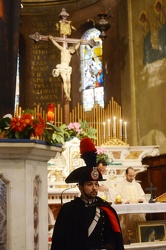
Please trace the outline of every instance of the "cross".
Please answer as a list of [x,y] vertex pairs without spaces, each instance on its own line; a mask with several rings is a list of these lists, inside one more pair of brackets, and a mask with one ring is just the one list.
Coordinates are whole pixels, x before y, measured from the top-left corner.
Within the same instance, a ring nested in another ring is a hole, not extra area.
[[157,189],[158,188],[154,187],[152,183],[150,183],[150,187],[145,189],[146,191],[150,191],[151,193],[151,197],[149,201],[149,203],[154,203],[155,202],[154,199],[153,191],[156,191]]
[[[85,40],[69,38],[66,36],[71,34],[71,29],[76,29],[71,25],[71,21],[68,21],[67,19],[69,15],[66,11],[64,7],[61,12],[60,15],[61,19],[58,24],[56,24],[57,28],[60,29],[60,33],[61,37],[53,37],[49,35],[42,35],[38,32],[35,33],[31,35],[29,35],[29,37],[37,42],[41,40],[43,41],[47,41],[51,40],[54,45],[59,49],[61,50],[61,63],[57,65],[56,64],[56,69],[53,70],[52,73],[54,77],[61,75],[63,82],[63,86],[62,90],[63,94],[62,96],[63,100],[62,100],[64,112],[62,113],[65,114],[63,118],[65,123],[69,123],[69,101],[71,100],[70,96],[71,86],[71,75],[72,69],[70,65],[71,56],[73,53],[69,46],[67,45],[72,44],[76,44],[75,48],[73,49],[77,50],[80,45],[88,45],[92,47],[96,46],[100,43],[94,41],[93,39],[89,40]],[[66,100],[64,102],[64,93],[65,95]],[[62,47],[60,44],[58,43],[62,43]]]
[[[88,45],[92,47],[97,46],[98,44],[98,42],[95,42],[94,39],[89,40],[85,40],[70,38],[67,37],[67,35],[63,35],[62,37],[53,37],[54,40],[63,44],[63,48],[64,47],[66,48],[68,44],[72,44],[75,43],[77,44],[80,40],[82,45]],[[35,33],[31,35],[29,35],[30,38],[37,42],[42,41],[49,41],[49,35],[42,35],[38,32]]]

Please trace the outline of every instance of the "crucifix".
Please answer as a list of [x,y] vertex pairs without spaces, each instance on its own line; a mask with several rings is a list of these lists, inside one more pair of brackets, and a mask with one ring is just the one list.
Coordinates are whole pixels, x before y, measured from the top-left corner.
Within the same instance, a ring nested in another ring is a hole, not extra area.
[[150,191],[151,193],[151,197],[149,201],[149,203],[154,203],[155,202],[154,198],[155,199],[154,191],[158,190],[156,189],[158,188],[154,187],[152,183],[150,183],[150,187],[145,189],[146,191]]
[[[71,34],[71,30],[76,28],[71,25],[71,21],[68,21],[67,19],[69,15],[63,7],[61,14],[60,12],[59,17],[60,15],[61,19],[57,25],[56,23],[56,28],[57,26],[60,31],[60,33],[61,37],[54,37],[50,35],[42,35],[37,32],[32,35],[28,36],[37,42],[41,40],[44,41],[48,41],[50,40],[61,52],[61,60],[60,64],[57,64],[55,69],[52,70],[52,73],[53,77],[57,77],[60,75],[62,79],[63,83],[63,92],[65,95],[65,101],[63,105],[64,111],[63,113],[65,114],[64,118],[66,123],[68,123],[69,119],[69,101],[71,101],[70,93],[71,89],[71,78],[72,68],[70,65],[71,59],[73,54],[74,54],[81,44],[86,44],[91,46],[92,47],[99,44],[92,39],[90,40],[85,40],[69,38],[66,36]],[[70,48],[69,44],[73,44],[72,45]],[[75,45],[74,47],[73,45],[74,43]],[[63,94],[62,97],[63,99]]]

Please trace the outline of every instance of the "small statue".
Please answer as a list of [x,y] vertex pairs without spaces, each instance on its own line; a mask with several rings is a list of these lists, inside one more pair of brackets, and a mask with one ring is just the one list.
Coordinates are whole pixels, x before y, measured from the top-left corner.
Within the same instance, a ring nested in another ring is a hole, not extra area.
[[76,30],[74,26],[71,25],[71,21],[68,21],[67,19],[69,15],[66,11],[66,9],[64,8],[62,8],[62,12],[58,15],[62,18],[61,19],[58,24],[57,22],[56,25],[56,29],[59,30],[60,30],[60,34],[65,35],[71,35],[72,28],[74,30]]

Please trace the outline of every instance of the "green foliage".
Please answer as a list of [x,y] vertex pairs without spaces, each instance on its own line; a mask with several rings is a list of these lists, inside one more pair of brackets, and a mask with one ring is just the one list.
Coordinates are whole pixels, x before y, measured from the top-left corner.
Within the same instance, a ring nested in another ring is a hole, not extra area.
[[3,132],[5,131],[6,133],[10,128],[10,123],[11,119],[8,117],[4,117],[6,118],[1,118],[0,121],[0,136],[2,133]]
[[91,127],[89,129],[88,124],[86,121],[83,121],[79,120],[79,123],[71,123],[67,126],[66,124],[63,124],[59,127],[56,126],[48,122],[46,124],[48,129],[46,129],[46,131],[44,133],[45,140],[49,143],[54,144],[58,143],[63,144],[67,141],[71,140],[74,137],[76,137],[81,140],[83,138],[87,137],[93,139],[97,139],[96,135],[95,135],[97,132],[97,130]]

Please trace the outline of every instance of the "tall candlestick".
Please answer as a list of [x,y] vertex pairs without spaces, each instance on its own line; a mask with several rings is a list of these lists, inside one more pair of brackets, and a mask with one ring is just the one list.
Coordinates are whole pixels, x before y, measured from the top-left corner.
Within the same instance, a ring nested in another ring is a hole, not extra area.
[[127,138],[127,122],[124,122],[124,137],[126,141]]
[[122,119],[120,119],[119,124],[120,122],[119,127],[119,133],[121,139],[122,137]]
[[110,137],[110,119],[108,119],[108,137]]
[[103,122],[103,138],[105,141],[105,122]]
[[113,120],[113,136],[116,137],[116,117],[114,115]]

